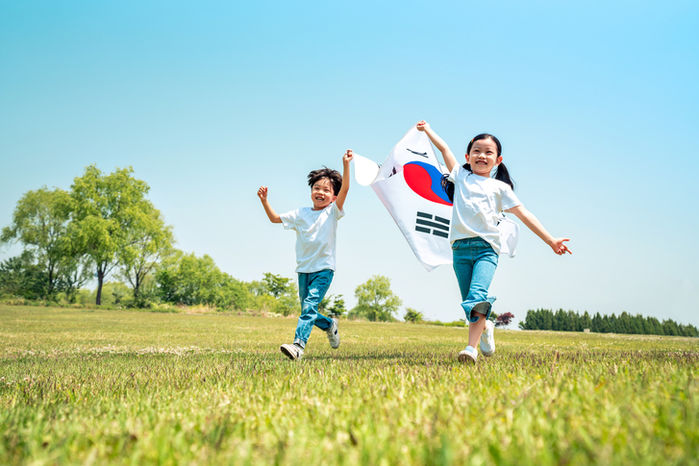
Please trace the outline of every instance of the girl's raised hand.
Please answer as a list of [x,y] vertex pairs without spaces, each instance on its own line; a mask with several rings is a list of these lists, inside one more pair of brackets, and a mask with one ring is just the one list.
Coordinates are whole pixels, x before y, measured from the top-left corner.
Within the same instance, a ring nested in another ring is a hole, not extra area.
[[570,240],[567,238],[556,238],[550,245],[554,252],[559,255],[562,255],[566,253],[572,254],[572,251],[563,243]]
[[429,128],[429,124],[426,121],[422,120],[416,124],[416,126],[417,130],[422,131],[424,131]]
[[265,186],[261,186],[258,190],[257,194],[261,201],[267,201],[268,187]]

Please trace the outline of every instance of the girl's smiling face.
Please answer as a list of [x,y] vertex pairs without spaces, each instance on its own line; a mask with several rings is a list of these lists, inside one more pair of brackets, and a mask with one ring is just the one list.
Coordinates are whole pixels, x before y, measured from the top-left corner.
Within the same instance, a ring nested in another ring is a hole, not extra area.
[[336,197],[334,192],[332,183],[329,178],[325,177],[315,182],[311,188],[311,197],[313,204],[313,210],[321,210],[328,206],[331,203],[335,201]]
[[466,154],[466,160],[470,165],[472,172],[480,176],[490,177],[491,170],[502,162],[502,156],[498,155],[498,151],[497,146],[494,140],[490,138],[486,138],[475,141],[471,148],[470,153]]

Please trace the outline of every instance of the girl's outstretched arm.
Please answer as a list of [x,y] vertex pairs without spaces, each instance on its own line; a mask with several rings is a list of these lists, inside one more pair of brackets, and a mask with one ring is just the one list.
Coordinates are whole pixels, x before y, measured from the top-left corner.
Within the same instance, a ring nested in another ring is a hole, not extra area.
[[426,133],[430,140],[442,154],[446,166],[449,172],[458,164],[456,159],[447,144],[433,131],[428,123],[423,120],[418,122],[416,126],[417,129]]
[[339,210],[343,210],[344,203],[346,199],[348,193],[350,182],[350,163],[353,157],[352,149],[348,149],[343,156],[343,168],[342,183],[341,188],[337,196],[335,201],[336,205]]
[[280,216],[276,213],[269,203],[267,199],[268,189],[266,186],[261,186],[258,190],[257,194],[261,201],[264,209],[269,219],[273,223],[282,223]]
[[561,255],[567,252],[572,255],[572,251],[563,243],[570,240],[567,238],[555,238],[549,233],[535,216],[523,206],[521,205],[506,210],[507,213],[512,213],[516,216],[533,232],[542,239],[545,243],[549,245],[556,254]]

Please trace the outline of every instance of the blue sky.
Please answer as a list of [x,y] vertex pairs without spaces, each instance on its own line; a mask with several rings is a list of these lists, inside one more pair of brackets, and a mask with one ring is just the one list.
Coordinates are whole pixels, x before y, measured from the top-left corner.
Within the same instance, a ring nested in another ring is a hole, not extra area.
[[[499,2],[354,2],[350,4],[317,2],[46,2],[27,1],[0,3],[0,225],[8,225],[17,200],[27,191],[44,186],[65,188],[92,162],[104,171],[129,166],[151,186],[150,198],[174,230],[180,250],[211,255],[221,269],[242,280],[259,279],[265,271],[294,277],[294,234],[268,222],[255,194],[259,185],[269,185],[271,205],[280,213],[310,203],[305,174],[322,165],[339,168],[346,147],[380,162],[414,122],[426,118],[461,158],[469,138],[485,130],[499,137],[520,198],[554,235],[571,237],[572,256],[560,257],[524,228],[517,258],[502,258],[491,290],[498,298],[495,309],[523,318],[527,309],[541,307],[607,313],[626,311],[699,325],[699,254],[694,246],[699,223],[696,212],[699,139],[699,7],[695,2]],[[449,266],[425,273],[371,189],[352,185],[338,233],[338,269],[330,294],[342,293],[352,305],[355,287],[376,273],[388,276],[405,307],[414,307],[432,319],[455,320],[463,317],[456,280]],[[0,260],[14,255],[17,247],[0,248]]]

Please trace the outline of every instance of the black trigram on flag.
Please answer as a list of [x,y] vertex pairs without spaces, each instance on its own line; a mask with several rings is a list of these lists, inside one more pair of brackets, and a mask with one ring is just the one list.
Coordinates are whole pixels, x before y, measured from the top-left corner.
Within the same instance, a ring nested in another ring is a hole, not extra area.
[[421,232],[438,236],[448,238],[448,235],[450,220],[448,219],[427,213],[418,211],[417,214],[415,231]]

